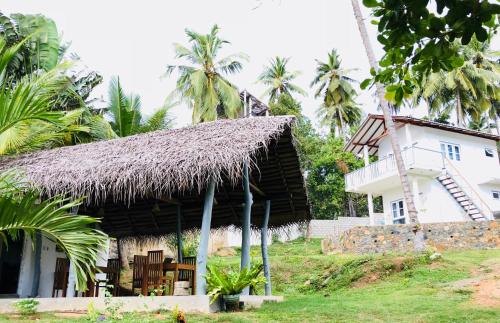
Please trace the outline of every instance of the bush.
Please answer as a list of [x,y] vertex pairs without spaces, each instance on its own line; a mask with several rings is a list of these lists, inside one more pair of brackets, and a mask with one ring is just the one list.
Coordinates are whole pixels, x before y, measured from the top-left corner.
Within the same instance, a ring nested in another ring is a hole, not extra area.
[[36,313],[37,312],[37,308],[40,302],[34,299],[24,299],[15,303],[14,305],[18,312],[22,315],[32,315]]

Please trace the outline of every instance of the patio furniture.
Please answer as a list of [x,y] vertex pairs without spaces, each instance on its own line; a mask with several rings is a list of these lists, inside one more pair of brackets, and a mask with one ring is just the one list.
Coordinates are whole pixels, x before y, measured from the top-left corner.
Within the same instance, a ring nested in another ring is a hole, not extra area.
[[119,296],[121,266],[121,264],[119,259],[108,259],[106,267],[98,267],[99,270],[106,275],[105,279],[96,280],[96,285],[95,296],[98,297],[100,288],[112,288],[111,293],[112,296]]
[[138,288],[142,290],[144,271],[144,265],[146,264],[147,256],[138,255],[134,255],[133,266],[133,272],[132,289],[132,293]]
[[191,292],[194,296],[196,284],[195,280],[196,264],[196,257],[185,257],[182,263],[169,263],[164,265],[164,269],[165,273],[169,271],[173,272],[173,283],[180,281],[186,281],[190,282]]
[[146,261],[144,265],[142,285],[142,295],[147,295],[150,288],[151,289],[159,289],[163,287],[169,287],[169,293],[171,293],[173,281],[165,276],[163,268],[164,263],[163,250],[157,250],[155,251],[148,251],[148,255]]
[[57,258],[56,263],[54,275],[54,279],[52,293],[52,297],[58,297],[58,291],[62,291],[62,297],[66,297],[67,288],[68,284],[69,268],[69,260],[66,258]]

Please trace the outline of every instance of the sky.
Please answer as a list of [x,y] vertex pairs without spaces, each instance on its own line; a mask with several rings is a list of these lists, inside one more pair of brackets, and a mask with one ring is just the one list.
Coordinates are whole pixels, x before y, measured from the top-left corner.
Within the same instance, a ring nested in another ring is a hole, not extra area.
[[[273,56],[290,57],[288,69],[302,71],[295,83],[308,92],[308,97],[295,96],[302,102],[303,113],[318,126],[318,121],[315,115],[321,100],[314,98],[314,94],[309,85],[314,76],[317,59],[325,61],[330,50],[336,48],[341,57],[343,69],[352,69],[350,76],[360,82],[369,76],[369,66],[349,0],[192,0],[172,1],[88,0],[84,1],[66,0],[2,0],[0,10],[4,13],[42,14],[53,19],[56,23],[64,41],[71,42],[70,52],[77,53],[85,66],[100,73],[105,79],[94,91],[92,96],[107,98],[108,81],[114,76],[119,76],[126,93],[132,92],[141,95],[143,109],[147,115],[162,105],[165,99],[175,87],[176,75],[164,77],[167,65],[180,63],[174,56],[173,43],[188,44],[184,30],[188,28],[206,34],[214,24],[219,24],[221,37],[230,42],[221,52],[221,57],[233,53],[243,52],[250,57],[239,74],[227,76],[231,82],[260,98],[265,88],[255,80]],[[359,91],[358,101],[366,113],[377,113],[377,106],[373,91]],[[189,124],[191,120],[191,112],[184,104],[173,108],[172,113],[177,127]],[[376,56],[380,58],[384,54],[376,39],[376,27],[370,24],[369,12],[363,8]],[[423,107],[415,110],[403,110],[401,114],[409,114],[418,117],[425,113]],[[492,47],[498,49],[500,42],[498,36],[493,42]]]

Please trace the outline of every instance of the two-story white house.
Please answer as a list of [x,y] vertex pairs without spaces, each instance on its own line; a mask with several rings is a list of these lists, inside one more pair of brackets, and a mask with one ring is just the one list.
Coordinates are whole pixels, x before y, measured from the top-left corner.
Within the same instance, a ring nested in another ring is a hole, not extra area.
[[[420,223],[491,220],[500,214],[500,168],[497,147],[500,136],[405,116],[393,116],[395,125],[419,219]],[[389,136],[382,115],[369,115],[352,138],[345,146],[345,150],[364,157],[365,167],[345,175],[346,191],[358,193],[368,194],[370,221],[372,225],[396,224],[409,223],[406,206]],[[372,197],[382,196],[384,213],[374,213]],[[370,156],[377,156],[377,161],[370,163]]]

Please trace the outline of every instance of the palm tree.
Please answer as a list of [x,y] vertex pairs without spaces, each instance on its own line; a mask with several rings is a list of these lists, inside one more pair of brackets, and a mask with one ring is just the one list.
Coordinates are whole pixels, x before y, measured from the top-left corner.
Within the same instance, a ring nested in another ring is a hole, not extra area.
[[347,76],[348,71],[340,68],[341,61],[335,49],[328,54],[328,59],[326,63],[317,60],[316,76],[309,86],[313,87],[319,85],[315,93],[315,98],[322,97],[324,101],[318,110],[318,116],[323,124],[331,126],[332,134],[337,129],[340,136],[347,140],[347,136],[346,127],[358,124],[361,118],[361,110],[354,100],[357,94],[352,84],[354,80]]
[[269,96],[269,103],[277,102],[278,97],[282,94],[286,94],[290,95],[293,93],[298,93],[302,95],[306,95],[305,91],[295,84],[291,83],[300,73],[299,71],[288,72],[287,65],[290,59],[290,58],[276,57],[269,62],[269,66],[267,66],[257,80],[268,87],[262,96]]
[[19,174],[9,172],[0,174],[0,232],[0,242],[8,243],[8,238],[15,240],[21,237],[20,233],[24,232],[24,236],[29,236],[34,243],[40,239],[35,239],[38,232],[55,243],[63,250],[74,265],[76,276],[76,289],[84,291],[86,287],[87,274],[94,271],[98,253],[104,246],[108,237],[103,233],[91,227],[100,221],[92,217],[71,214],[71,210],[79,205],[81,201],[71,201],[66,198],[58,196],[48,199],[40,199],[40,194],[26,183],[19,179]]
[[[411,223],[415,224],[415,250],[423,250],[425,246],[423,232],[418,219],[418,213],[415,206],[413,196],[410,187],[407,173],[401,153],[401,150],[390,111],[390,107],[388,102],[385,98],[385,90],[381,83],[375,83],[376,91],[383,113],[385,123],[391,143],[402,187],[403,193],[407,208],[409,218]],[[378,65],[368,35],[358,0],[351,0],[354,14],[360,33],[368,58],[370,66],[373,70],[378,70]]]
[[[460,127],[465,127],[467,117],[471,117],[473,122],[479,122],[483,115],[489,115],[495,101],[500,94],[498,85],[500,81],[499,65],[496,61],[487,57],[488,49],[487,45],[478,42],[474,38],[468,46],[461,46],[457,41],[456,46],[459,47],[465,61],[463,65],[450,71],[443,71],[431,74],[428,78],[425,78],[422,86],[421,95],[429,104],[430,111],[443,109],[449,112],[454,109],[456,117],[456,124]],[[495,117],[495,112],[490,115]]]
[[136,134],[148,132],[157,130],[170,128],[172,125],[172,120],[169,116],[169,111],[173,104],[169,101],[161,108],[157,110],[148,118],[144,118],[141,112],[141,101],[138,95],[131,94],[127,96],[123,90],[118,77],[111,80],[109,88],[109,104],[107,108],[107,115],[111,120],[111,127],[118,137],[124,137]]
[[218,55],[223,46],[229,42],[218,37],[219,27],[214,25],[209,34],[205,35],[186,29],[186,34],[191,45],[190,49],[179,44],[174,44],[176,57],[187,60],[188,65],[168,65],[166,75],[170,75],[177,69],[179,76],[174,94],[178,96],[193,109],[192,122],[197,123],[215,120],[219,117],[228,118],[235,118],[239,116],[243,106],[237,88],[224,77],[239,72],[242,68],[242,64],[239,60],[247,60],[246,55],[240,53],[230,55],[224,58],[219,59]]

